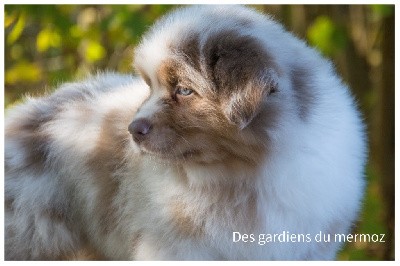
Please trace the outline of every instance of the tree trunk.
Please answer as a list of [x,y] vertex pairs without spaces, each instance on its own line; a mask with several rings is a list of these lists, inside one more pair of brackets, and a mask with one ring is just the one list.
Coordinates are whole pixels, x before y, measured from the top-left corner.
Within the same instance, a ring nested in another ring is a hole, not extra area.
[[385,259],[390,260],[394,260],[394,216],[395,208],[394,204],[395,200],[394,180],[395,164],[395,116],[395,96],[394,92],[395,86],[394,80],[395,74],[394,70],[395,64],[395,53],[394,18],[394,13],[390,16],[383,19],[383,25],[382,56],[383,61],[382,68],[382,80],[381,87],[379,91],[380,95],[379,118],[379,144],[380,148],[379,161],[379,168],[381,173],[383,193],[387,208],[386,217],[388,228],[387,242],[385,253]]

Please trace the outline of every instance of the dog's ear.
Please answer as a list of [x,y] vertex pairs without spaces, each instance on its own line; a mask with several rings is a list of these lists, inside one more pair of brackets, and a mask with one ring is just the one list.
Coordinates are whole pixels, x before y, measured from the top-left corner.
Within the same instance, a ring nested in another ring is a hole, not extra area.
[[241,86],[231,93],[227,94],[222,101],[223,109],[226,116],[230,122],[236,125],[241,129],[245,128],[259,112],[262,106],[263,102],[269,94],[275,92],[277,84],[276,82],[275,73],[266,68],[263,72],[256,73],[254,77],[246,81],[248,82],[239,86]]
[[274,61],[259,41],[253,37],[245,35],[245,37],[234,31],[227,31],[227,32],[211,35],[206,42],[205,47],[208,75],[214,82],[222,104],[225,115],[231,123],[235,124],[241,129],[246,127],[258,113],[266,96],[275,90],[277,85],[276,71],[274,68]]

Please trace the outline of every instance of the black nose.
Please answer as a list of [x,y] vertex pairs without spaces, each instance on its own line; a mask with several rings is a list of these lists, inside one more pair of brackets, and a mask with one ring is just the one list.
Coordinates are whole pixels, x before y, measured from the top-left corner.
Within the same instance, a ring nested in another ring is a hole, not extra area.
[[144,139],[144,138],[150,131],[152,127],[150,121],[144,118],[134,120],[129,126],[128,129],[136,141],[140,141]]

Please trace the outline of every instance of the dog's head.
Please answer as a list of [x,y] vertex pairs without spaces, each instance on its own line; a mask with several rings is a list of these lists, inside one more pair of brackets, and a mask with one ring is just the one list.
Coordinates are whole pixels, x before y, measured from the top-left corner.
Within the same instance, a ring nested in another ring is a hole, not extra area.
[[130,132],[143,151],[165,158],[195,160],[201,162],[221,161],[233,157],[243,160],[253,160],[263,153],[267,141],[264,137],[268,124],[263,117],[269,116],[269,123],[273,123],[276,112],[272,106],[268,107],[268,100],[278,88],[278,76],[279,70],[273,57],[269,54],[265,45],[255,31],[257,21],[252,21],[253,12],[246,9],[241,13],[220,13],[217,8],[198,7],[180,10],[161,20],[145,37],[135,53],[135,66],[151,89],[151,95],[139,110],[129,127]]

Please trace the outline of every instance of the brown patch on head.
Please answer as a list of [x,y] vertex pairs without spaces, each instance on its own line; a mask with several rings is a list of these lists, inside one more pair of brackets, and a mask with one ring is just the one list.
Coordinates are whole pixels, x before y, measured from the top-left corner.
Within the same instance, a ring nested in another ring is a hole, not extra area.
[[174,53],[179,55],[184,60],[197,71],[201,72],[200,43],[200,37],[198,33],[192,33],[187,37],[176,47],[171,49],[175,52]]
[[161,85],[161,86],[169,88],[175,87],[176,85],[179,81],[180,72],[178,63],[172,60],[164,60],[166,61],[162,62],[157,72],[158,81]]
[[193,66],[192,58],[189,58],[187,54],[184,56],[181,54],[177,54],[171,57],[173,58],[168,58],[162,61],[156,73],[160,86],[168,92],[167,95],[172,97],[174,93],[177,86],[193,89],[204,99],[207,98],[211,98],[216,95],[213,89],[214,84],[210,83],[208,79],[203,74],[199,66]]
[[205,59],[207,65],[208,75],[214,82],[222,100],[227,99],[222,103],[225,107],[227,117],[235,124],[242,128],[246,126],[258,112],[262,102],[269,92],[275,89],[277,85],[276,76],[278,72],[278,68],[275,63],[272,56],[268,54],[265,47],[255,38],[251,36],[243,35],[233,30],[226,30],[228,31],[214,33],[209,36],[204,46]]
[[302,120],[306,120],[309,115],[310,115],[310,111],[315,102],[315,94],[316,92],[311,86],[314,76],[313,72],[305,66],[292,66],[291,76],[292,86],[294,93],[295,100],[298,107],[298,115]]
[[252,81],[262,79],[269,69],[277,68],[272,56],[267,53],[259,40],[251,36],[244,35],[232,30],[228,30],[211,34],[208,38],[204,46],[204,53],[209,72],[212,71],[215,83],[217,84],[219,90],[237,90],[245,86]]
[[131,139],[129,134],[126,129],[127,125],[129,122],[129,117],[119,110],[112,110],[104,118],[101,127],[100,134],[97,141],[97,144],[92,156],[88,159],[88,168],[94,173],[94,177],[100,191],[98,200],[99,204],[97,210],[100,215],[100,219],[104,233],[106,233],[113,229],[113,223],[116,218],[116,210],[113,205],[113,200],[119,189],[119,183],[114,174],[125,165],[125,150],[128,144]]

